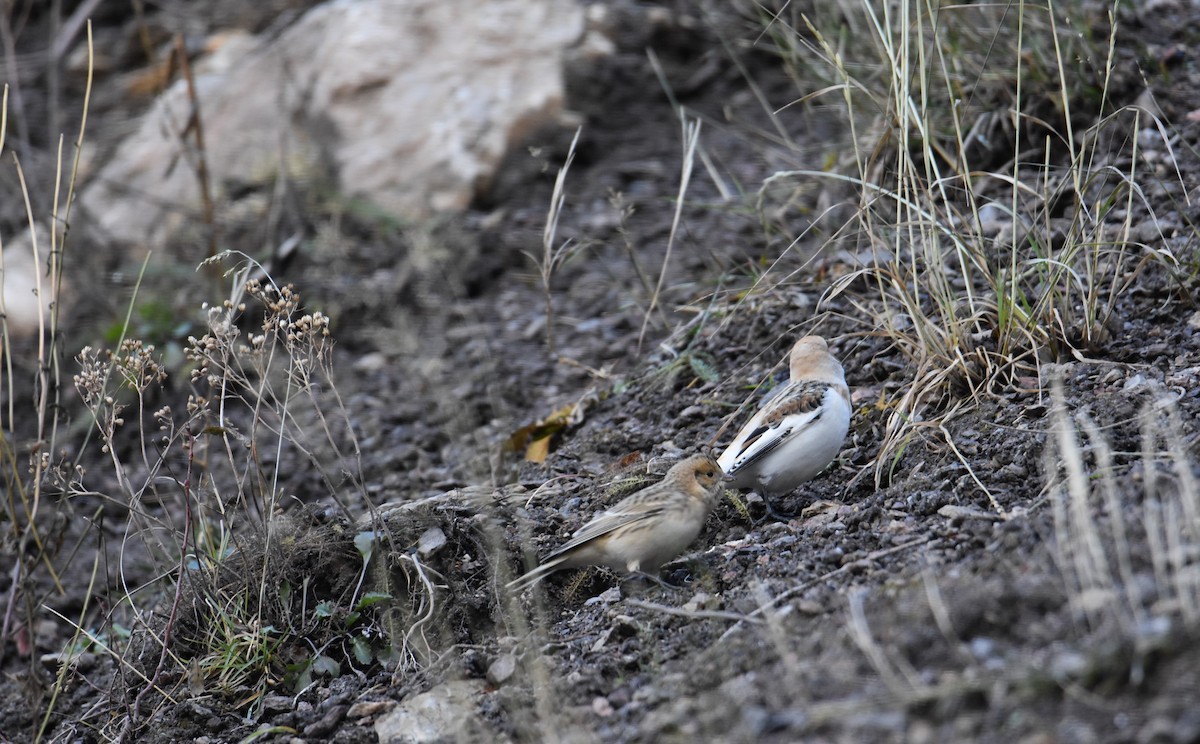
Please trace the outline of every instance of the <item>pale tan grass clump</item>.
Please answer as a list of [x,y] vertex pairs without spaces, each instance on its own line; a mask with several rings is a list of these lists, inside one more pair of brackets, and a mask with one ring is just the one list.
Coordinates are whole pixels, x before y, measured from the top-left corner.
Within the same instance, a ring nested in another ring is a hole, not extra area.
[[1045,459],[1055,536],[1054,555],[1072,610],[1088,630],[1111,630],[1136,640],[1147,633],[1178,622],[1193,630],[1200,622],[1200,489],[1184,441],[1182,425],[1173,401],[1162,396],[1147,402],[1141,413],[1141,451],[1137,479],[1131,477],[1132,468],[1121,466],[1101,426],[1084,412],[1068,413],[1061,388],[1055,385],[1054,433],[1048,444]]
[[[110,462],[115,490],[104,497],[128,514],[118,574],[119,592],[108,600],[112,609],[99,623],[79,624],[83,638],[118,662],[130,694],[119,714],[104,727],[116,739],[137,732],[155,708],[180,697],[164,680],[183,680],[192,695],[234,696],[238,706],[254,710],[267,691],[285,683],[306,684],[319,675],[341,673],[347,664],[368,664],[392,657],[384,641],[375,641],[372,606],[385,600],[364,585],[375,534],[353,531],[350,509],[372,509],[361,482],[360,449],[335,386],[329,317],[305,307],[294,288],[246,278],[248,269],[234,273],[232,299],[203,310],[207,332],[188,339],[185,370],[191,387],[182,411],[175,410],[163,385],[169,377],[154,348],[128,338],[113,352],[84,348],[75,385],[93,420],[100,448]],[[306,510],[285,501],[296,481],[291,473],[310,473],[313,489],[339,507],[330,519],[310,519]],[[146,554],[158,568],[158,577],[145,586],[141,559]],[[132,630],[127,643],[114,630],[120,625]],[[70,488],[85,494],[82,474]],[[166,593],[165,605],[147,604]]]
[[[43,677],[34,629],[48,617],[46,602],[66,593],[67,574],[79,552],[79,545],[67,540],[74,514],[56,490],[78,483],[83,470],[65,456],[61,388],[63,341],[60,315],[68,232],[86,126],[92,79],[92,34],[87,24],[87,78],[77,137],[68,144],[66,137],[58,137],[53,173],[26,173],[20,154],[5,149],[9,127],[10,86],[5,83],[0,101],[0,154],[12,161],[25,214],[26,237],[19,241],[0,235],[0,371],[0,385],[7,402],[0,409],[0,463],[5,474],[0,509],[0,562],[8,573],[11,589],[0,604],[0,656],[14,647],[28,659],[30,680]],[[10,309],[16,318],[16,302],[29,306],[28,297],[5,297],[16,285],[4,262],[7,257],[13,273],[19,260],[33,267],[32,338],[21,338],[9,324]],[[26,733],[36,740],[44,734],[56,705],[67,665],[62,665],[52,690],[35,702],[40,714],[34,730]],[[42,189],[53,182],[52,193],[42,193],[42,203],[49,206],[49,220],[35,215],[30,184]],[[30,151],[26,121],[17,121],[23,154]],[[84,598],[79,618],[93,610],[90,590]],[[9,42],[5,55],[8,69],[17,65]],[[32,362],[25,370],[13,363],[17,354]],[[9,251],[27,246],[31,254],[18,257]],[[98,563],[94,563],[90,574],[93,587]],[[11,42],[11,30],[5,30],[6,39]],[[65,150],[73,144],[74,157]],[[26,386],[32,371],[32,389]]]
[[[864,2],[808,14],[792,6],[765,21],[768,34],[810,93],[776,115],[786,117],[792,108],[821,106],[823,114],[841,116],[846,124],[841,157],[830,159],[827,170],[780,171],[763,186],[764,210],[789,188],[805,189],[815,180],[854,209],[848,221],[829,230],[828,248],[849,248],[861,262],[837,277],[822,299],[848,302],[864,332],[885,337],[912,365],[912,381],[890,402],[875,479],[885,480],[910,441],[923,431],[941,439],[960,404],[1012,389],[1042,389],[1043,363],[1100,353],[1122,324],[1120,298],[1146,270],[1178,271],[1171,240],[1146,240],[1134,219],[1156,224],[1146,191],[1164,178],[1179,179],[1166,126],[1145,109],[1116,102],[1118,56],[1114,18],[1094,18],[1082,3],[936,6],[899,0],[880,4]],[[1104,39],[1077,32],[1106,24],[1113,30]],[[1142,141],[1157,145],[1144,158]]]

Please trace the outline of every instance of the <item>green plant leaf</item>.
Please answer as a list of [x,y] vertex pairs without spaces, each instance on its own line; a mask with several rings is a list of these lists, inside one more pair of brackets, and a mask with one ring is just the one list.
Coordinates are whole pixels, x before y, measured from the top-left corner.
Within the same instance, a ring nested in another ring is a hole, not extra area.
[[323,655],[317,655],[312,662],[312,669],[315,673],[336,678],[341,675],[340,664],[335,660],[330,657]]
[[720,377],[719,373],[705,360],[694,354],[689,354],[688,359],[689,365],[695,375],[705,382],[715,382],[719,381]]
[[352,651],[355,658],[361,665],[368,665],[374,660],[375,656],[374,651],[367,639],[361,636],[354,636],[351,643]]
[[366,592],[359,600],[355,607],[355,611],[361,611],[380,603],[392,599],[392,595],[385,592]]
[[290,665],[286,668],[285,681],[290,681],[293,691],[298,693],[307,687],[312,683],[312,660],[307,660],[302,663]]

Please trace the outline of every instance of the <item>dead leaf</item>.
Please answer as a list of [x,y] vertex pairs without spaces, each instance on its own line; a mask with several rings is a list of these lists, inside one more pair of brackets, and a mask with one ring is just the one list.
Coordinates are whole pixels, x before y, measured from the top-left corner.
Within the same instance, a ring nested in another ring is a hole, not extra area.
[[583,422],[585,414],[600,399],[595,388],[589,390],[576,402],[562,407],[535,423],[526,425],[513,432],[505,442],[504,449],[510,452],[523,451],[527,461],[539,464],[543,463],[552,449],[553,438],[568,429],[577,426]]

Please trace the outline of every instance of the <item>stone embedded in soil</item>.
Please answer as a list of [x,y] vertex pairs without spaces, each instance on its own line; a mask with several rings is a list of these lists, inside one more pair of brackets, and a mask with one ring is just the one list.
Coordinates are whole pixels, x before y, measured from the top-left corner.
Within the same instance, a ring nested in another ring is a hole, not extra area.
[[427,558],[433,555],[444,547],[447,543],[447,538],[444,532],[440,528],[435,526],[428,529],[419,537],[417,550],[421,557]]
[[378,720],[374,727],[380,742],[404,741],[419,744],[467,739],[471,732],[487,731],[477,713],[477,698],[483,693],[484,687],[481,680],[454,680],[440,684],[429,691],[404,700],[398,707]]
[[180,79],[160,97],[79,198],[108,234],[136,245],[161,245],[180,224],[188,207],[201,203],[196,175],[190,167],[170,167],[188,147],[185,137],[193,90],[203,117],[206,162],[213,184],[271,184],[281,171],[298,180],[332,179],[349,196],[361,198],[390,213],[416,218],[436,212],[464,210],[510,151],[539,126],[558,121],[564,107],[562,55],[583,36],[583,14],[577,4],[495,0],[463,15],[446,3],[366,0],[354,3],[322,3],[280,31],[261,35],[231,34],[215,52],[196,63],[193,89]]
[[264,712],[273,713],[291,710],[293,707],[292,699],[288,696],[279,694],[269,694],[263,698],[262,708]]
[[511,654],[502,654],[493,661],[489,666],[486,673],[487,678],[489,682],[496,686],[500,686],[512,678],[516,671],[517,663],[515,656]]
[[56,674],[61,666],[66,665],[74,672],[78,673],[89,670],[95,666],[96,658],[94,654],[83,652],[72,653],[63,652],[42,654],[39,659],[44,669]]
[[719,598],[714,598],[711,594],[702,591],[695,594],[683,605],[682,609],[687,612],[695,612],[699,610],[719,609],[720,603]]
[[358,719],[376,715],[382,712],[392,709],[396,705],[394,701],[386,700],[380,701],[362,701],[354,703],[346,713],[346,717],[350,719]]
[[349,706],[343,704],[332,706],[319,720],[309,724],[304,729],[304,735],[308,737],[326,737],[335,729],[345,716],[348,710]]
[[607,698],[601,697],[597,697],[593,699],[592,708],[593,712],[602,717],[606,717],[611,716],[614,712],[614,708]]

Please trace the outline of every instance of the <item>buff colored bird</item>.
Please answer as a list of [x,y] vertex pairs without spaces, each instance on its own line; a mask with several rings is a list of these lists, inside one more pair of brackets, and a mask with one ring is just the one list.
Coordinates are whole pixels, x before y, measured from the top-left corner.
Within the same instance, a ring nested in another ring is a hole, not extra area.
[[675,464],[660,482],[636,492],[595,517],[574,533],[568,542],[545,558],[541,565],[509,583],[509,588],[520,591],[558,570],[595,565],[653,576],[663,564],[677,557],[699,534],[726,479],[718,463],[707,455],[694,455]]
[[730,479],[732,488],[757,490],[766,500],[768,515],[781,519],[770,499],[785,494],[824,470],[836,458],[848,431],[851,414],[850,396],[842,366],[830,353],[826,341],[818,336],[806,336],[795,342],[790,354],[790,381],[766,402],[741,430],[717,460]]

